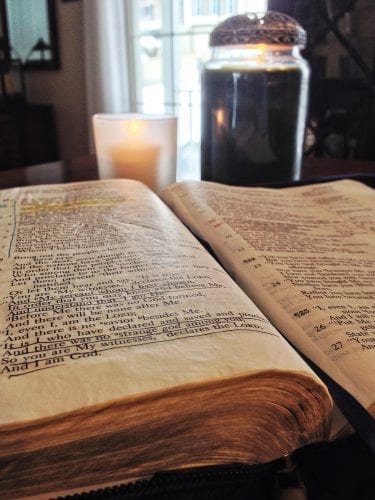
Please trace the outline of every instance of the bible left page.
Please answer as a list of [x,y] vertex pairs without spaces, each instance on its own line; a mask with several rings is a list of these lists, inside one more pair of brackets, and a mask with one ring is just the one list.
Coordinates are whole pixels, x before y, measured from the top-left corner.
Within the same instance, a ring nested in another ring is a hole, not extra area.
[[247,297],[155,194],[136,181],[109,180],[4,190],[0,194],[1,251],[0,342],[0,421],[2,425],[27,421],[147,392],[270,369],[299,371],[310,374],[310,370]]

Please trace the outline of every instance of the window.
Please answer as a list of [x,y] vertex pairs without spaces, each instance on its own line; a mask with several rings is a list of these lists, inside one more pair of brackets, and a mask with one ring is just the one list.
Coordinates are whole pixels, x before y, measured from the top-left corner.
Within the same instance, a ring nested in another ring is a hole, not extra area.
[[131,84],[131,107],[133,111],[148,113],[171,113],[178,116],[178,156],[177,175],[178,179],[189,178],[200,178],[200,161],[199,157],[200,141],[200,72],[205,60],[209,57],[210,51],[208,44],[210,32],[219,22],[232,15],[248,12],[261,12],[267,10],[267,0],[133,0],[126,2],[130,53],[130,73],[133,77]]

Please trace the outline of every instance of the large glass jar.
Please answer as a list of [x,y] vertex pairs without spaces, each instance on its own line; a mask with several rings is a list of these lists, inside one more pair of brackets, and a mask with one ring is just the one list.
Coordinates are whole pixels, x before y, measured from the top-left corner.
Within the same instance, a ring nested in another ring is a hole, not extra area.
[[306,35],[302,27],[293,19],[285,14],[270,11],[262,15],[250,14],[234,16],[219,24],[211,33],[210,44],[213,48],[212,57],[206,64],[202,72],[202,123],[201,178],[205,180],[239,185],[280,184],[291,182],[298,179],[301,165],[308,93],[309,71],[307,63],[300,54],[300,49],[305,45]]

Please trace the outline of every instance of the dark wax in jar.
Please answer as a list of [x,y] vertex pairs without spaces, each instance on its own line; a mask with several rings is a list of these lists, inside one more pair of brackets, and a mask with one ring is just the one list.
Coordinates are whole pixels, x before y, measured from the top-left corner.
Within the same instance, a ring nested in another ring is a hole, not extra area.
[[297,145],[301,140],[301,126],[304,130],[305,123],[299,123],[301,87],[303,74],[298,66],[282,70],[266,69],[259,70],[213,69],[204,69],[202,76],[202,143],[201,174],[203,180],[242,185],[263,184],[285,182],[295,179],[299,166],[300,156],[297,152]]

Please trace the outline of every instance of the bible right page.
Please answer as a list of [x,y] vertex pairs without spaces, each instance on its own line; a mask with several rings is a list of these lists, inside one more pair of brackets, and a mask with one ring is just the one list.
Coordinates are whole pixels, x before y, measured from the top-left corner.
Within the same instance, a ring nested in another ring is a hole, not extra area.
[[375,384],[374,369],[375,365],[374,284],[375,233],[371,225],[375,219],[375,197],[372,189],[353,181],[339,181],[322,185],[280,189],[234,187],[205,182],[187,181],[170,186],[161,196],[195,233],[207,242],[227,270],[275,325],[292,343],[355,397],[374,414]]

